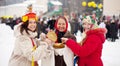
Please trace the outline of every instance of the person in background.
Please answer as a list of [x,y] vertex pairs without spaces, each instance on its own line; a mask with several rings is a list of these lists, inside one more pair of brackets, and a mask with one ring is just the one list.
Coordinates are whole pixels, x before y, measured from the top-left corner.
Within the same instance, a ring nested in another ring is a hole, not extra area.
[[51,29],[49,30],[54,30],[54,26],[56,21],[55,16],[52,16],[52,19],[47,22],[47,27]]
[[47,27],[47,24],[45,24],[45,20],[47,19],[44,18],[40,21],[38,21],[37,26],[38,28],[37,33],[38,31],[37,38],[40,38],[40,36],[38,36],[42,33],[48,34],[47,33],[47,29],[46,31]]
[[118,28],[117,24],[116,24],[114,19],[111,20],[110,29],[111,41],[114,42],[116,41],[117,37]]
[[110,21],[106,20],[108,21],[104,23],[106,23],[107,34],[106,32],[106,38],[108,41],[111,40],[110,28]]
[[20,23],[17,25],[15,27],[14,31],[16,39],[15,42],[14,48],[11,56],[9,62],[8,66],[38,66],[38,65],[37,61],[43,58],[46,58],[48,54],[49,56],[50,52],[47,48],[48,48],[48,46],[47,42],[45,43],[44,41],[44,43],[38,40],[36,39],[38,38],[34,38],[37,36],[37,22],[36,24],[37,20],[37,17],[35,13],[30,12],[30,13],[27,14],[22,17],[22,23]]
[[103,63],[101,59],[103,44],[105,41],[105,34],[107,30],[104,28],[98,28],[98,25],[97,25],[95,20],[93,19],[92,18],[92,17],[88,15],[89,16],[85,16],[83,19],[83,28],[84,30],[82,38],[83,36],[83,38],[81,42],[79,43],[78,43],[71,39],[65,38],[64,37],[61,39],[65,44],[66,42],[66,44],[75,54],[76,55],[80,58],[78,61],[78,66],[103,66]]
[[108,22],[105,20],[100,20],[100,22],[99,27],[102,28],[106,28],[106,26],[105,22]]

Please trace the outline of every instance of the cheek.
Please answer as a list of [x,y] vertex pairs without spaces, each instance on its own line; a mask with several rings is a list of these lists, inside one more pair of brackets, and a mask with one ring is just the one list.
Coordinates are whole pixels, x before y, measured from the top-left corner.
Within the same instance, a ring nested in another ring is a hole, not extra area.
[[28,27],[28,29],[32,30],[32,31],[36,29],[37,25],[35,24],[29,24]]
[[28,25],[28,28],[30,28],[30,25]]
[[36,27],[37,27],[37,24],[33,25]]
[[64,31],[66,28],[67,27],[63,25],[61,26],[57,26],[58,30],[60,31]]
[[88,29],[92,26],[90,25],[84,24],[86,25],[83,25],[84,30],[85,29]]

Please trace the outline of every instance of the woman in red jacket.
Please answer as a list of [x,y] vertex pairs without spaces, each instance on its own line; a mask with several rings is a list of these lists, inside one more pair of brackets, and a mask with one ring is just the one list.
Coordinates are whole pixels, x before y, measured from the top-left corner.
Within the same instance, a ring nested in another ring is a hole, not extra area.
[[84,16],[83,23],[83,29],[84,27],[83,37],[82,41],[79,43],[78,43],[71,39],[66,38],[62,38],[62,41],[65,42],[68,47],[80,58],[78,61],[78,66],[103,66],[102,59],[101,61],[102,50],[103,44],[105,41],[105,37],[106,29],[104,28],[98,28],[96,21],[94,19],[93,20],[91,16],[86,16],[85,18]]

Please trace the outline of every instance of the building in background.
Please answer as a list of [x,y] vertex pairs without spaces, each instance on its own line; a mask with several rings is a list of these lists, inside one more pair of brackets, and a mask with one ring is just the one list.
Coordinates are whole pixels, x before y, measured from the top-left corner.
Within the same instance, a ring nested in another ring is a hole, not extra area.
[[62,5],[64,5],[59,1],[50,0],[48,3],[48,13],[46,15],[50,16],[55,15],[61,15],[63,11]]
[[[64,11],[68,13],[69,17],[74,11],[74,13],[81,14],[89,12],[90,13],[97,13],[97,15],[104,14],[102,15],[107,15],[111,16],[114,15],[118,16],[120,13],[120,7],[119,9],[120,3],[119,5],[120,1],[120,0],[114,0],[116,1],[112,0],[0,0],[0,17],[4,15],[8,15],[12,16],[17,15],[15,16],[20,16],[26,13],[27,6],[32,3],[33,5],[33,11],[37,13],[39,16],[42,13],[48,13],[53,11],[57,9],[58,10],[60,8],[62,12],[63,15]],[[93,1],[97,4],[101,3],[104,6],[100,9],[90,7],[88,7],[88,2],[90,2]],[[53,9],[52,10],[51,5],[48,5],[49,2],[52,2],[52,3],[53,4],[56,5],[56,3],[54,3],[51,1],[57,1],[63,5],[60,5],[60,7],[58,6],[54,6],[52,5]],[[86,2],[86,6],[84,6],[86,7],[82,6],[82,2],[84,1]]]
[[[27,6],[31,4],[33,5],[33,13],[34,11],[37,15],[41,15],[39,14],[44,13],[48,11],[48,5],[47,7],[48,0],[29,0],[19,1],[19,0],[17,1],[21,3],[17,3],[11,4],[13,3],[9,4],[5,5],[5,4],[3,5],[4,4],[0,4],[2,5],[4,6],[0,6],[0,17],[3,16],[15,16],[20,17],[26,13],[27,11]],[[3,1],[2,0],[2,2],[3,2]],[[13,1],[12,0],[12,2],[13,2]],[[7,3],[7,2],[6,1],[6,3]]]
[[111,16],[116,15],[114,16],[119,16],[120,14],[120,0],[104,0],[103,5],[104,9],[103,7],[103,15]]
[[0,0],[0,6],[4,6],[14,4],[21,3],[27,0]]

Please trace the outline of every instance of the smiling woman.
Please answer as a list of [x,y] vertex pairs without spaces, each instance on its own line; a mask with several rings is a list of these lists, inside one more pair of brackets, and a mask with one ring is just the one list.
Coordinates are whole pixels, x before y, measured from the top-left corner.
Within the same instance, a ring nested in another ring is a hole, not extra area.
[[37,23],[36,25],[37,19],[37,17],[35,13],[29,13],[27,14],[23,16],[22,15],[22,19],[23,25],[22,23],[20,31],[22,35],[23,30],[25,30],[27,34],[28,33],[29,34],[27,30],[29,30],[33,32],[35,32],[37,28]]
[[35,31],[37,25],[36,24],[35,20],[29,20],[29,22],[28,29],[32,31]]
[[55,51],[55,56],[54,54],[55,58],[55,66],[73,66],[73,59],[74,55],[70,49],[69,50],[67,46],[66,48],[66,45],[62,43],[61,38],[68,32],[67,28],[68,30],[68,23],[65,17],[61,16],[56,20],[55,25],[55,30],[56,28],[55,32],[57,36],[57,40],[53,47],[54,47]]
[[[15,45],[11,56],[9,62],[8,66],[38,66],[37,61],[38,61],[42,58],[47,57],[45,56],[49,55],[50,51],[48,51],[48,44],[44,42],[44,43],[41,41],[40,41],[36,38],[37,34],[36,28],[37,30],[37,25],[36,21],[37,23],[36,15],[35,13],[31,13],[31,12],[27,14],[22,17],[22,23],[19,23],[19,24],[15,26],[15,30],[14,31],[16,39],[15,41]],[[46,54],[47,53],[49,54]]]
[[83,33],[82,37],[82,41],[78,43],[71,39],[67,38],[62,38],[62,42],[63,40],[65,44],[66,42],[67,47],[68,47],[73,51],[75,55],[77,55],[79,59],[78,60],[78,66],[103,66],[103,63],[101,57],[102,53],[103,45],[105,41],[105,35],[107,30],[104,28],[99,28],[96,21],[89,15],[90,16],[86,16],[84,17],[82,23],[83,21],[83,25],[82,25],[84,30]]

